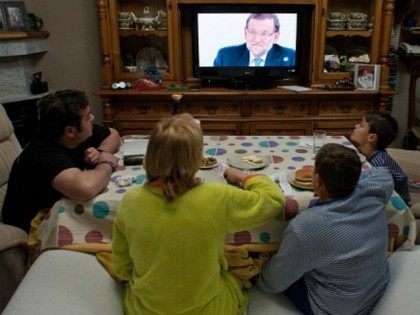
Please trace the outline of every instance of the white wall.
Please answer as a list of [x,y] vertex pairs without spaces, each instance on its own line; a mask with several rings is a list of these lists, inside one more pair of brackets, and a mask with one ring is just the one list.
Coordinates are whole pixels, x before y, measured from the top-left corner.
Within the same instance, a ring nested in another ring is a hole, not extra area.
[[73,89],[84,90],[88,96],[91,106],[98,122],[102,121],[102,107],[99,97],[92,96],[92,92],[99,89],[101,81],[100,77],[101,55],[96,0],[25,0],[26,10],[40,16],[44,22],[43,29],[50,33],[48,40],[48,52],[44,54],[37,64],[37,69],[43,71],[43,79],[48,82],[50,90]]

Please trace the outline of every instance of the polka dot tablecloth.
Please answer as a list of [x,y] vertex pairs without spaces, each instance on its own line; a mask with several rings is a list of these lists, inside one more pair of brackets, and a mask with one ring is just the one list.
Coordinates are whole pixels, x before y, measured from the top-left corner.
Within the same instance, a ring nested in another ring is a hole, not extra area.
[[[49,215],[41,222],[40,230],[39,250],[74,244],[99,243],[110,243],[112,235],[112,225],[118,205],[125,192],[135,188],[144,183],[146,178],[144,170],[141,166],[120,166],[113,175],[107,189],[92,200],[87,202],[80,202],[64,198],[58,201],[53,207]],[[280,171],[291,172],[304,167],[312,167],[314,163],[314,154],[311,147],[306,146],[312,140],[305,136],[205,136],[203,154],[209,156],[215,157],[219,164],[214,169],[200,170],[197,175],[210,182],[225,182],[222,175],[227,163],[227,159],[236,155],[259,155],[267,157],[269,163],[267,167],[256,172],[270,175]],[[290,219],[316,201],[312,191],[293,188],[293,196],[287,197],[284,211],[278,216],[265,225],[257,229],[243,231],[227,235],[226,242],[233,244],[256,243],[271,243],[280,241],[282,232]],[[408,247],[413,247],[416,235],[415,220],[411,212],[400,197],[395,192],[386,208],[389,232],[394,236],[408,239],[404,244]],[[126,187],[117,187],[116,182],[118,176],[131,175],[133,179],[133,185]],[[344,136],[327,137],[327,142],[339,143],[351,148],[351,144]],[[365,162],[363,167],[369,167]]]

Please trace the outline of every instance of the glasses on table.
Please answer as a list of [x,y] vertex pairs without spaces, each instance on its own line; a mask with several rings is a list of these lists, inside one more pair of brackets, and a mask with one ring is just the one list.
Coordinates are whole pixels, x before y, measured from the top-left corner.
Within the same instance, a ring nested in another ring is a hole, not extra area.
[[265,40],[269,38],[269,37],[275,33],[277,32],[275,31],[271,32],[264,31],[260,33],[254,30],[249,30],[247,27],[247,33],[250,37],[255,38],[258,36],[262,39]]

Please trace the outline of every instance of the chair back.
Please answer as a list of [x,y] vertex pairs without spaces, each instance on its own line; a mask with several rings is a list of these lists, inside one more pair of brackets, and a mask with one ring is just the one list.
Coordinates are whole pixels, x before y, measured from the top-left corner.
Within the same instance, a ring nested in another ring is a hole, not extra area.
[[7,187],[7,183],[9,178],[11,167],[15,159],[20,153],[22,149],[14,133],[13,126],[3,106],[0,103],[0,222],[1,220],[1,212],[2,208]]

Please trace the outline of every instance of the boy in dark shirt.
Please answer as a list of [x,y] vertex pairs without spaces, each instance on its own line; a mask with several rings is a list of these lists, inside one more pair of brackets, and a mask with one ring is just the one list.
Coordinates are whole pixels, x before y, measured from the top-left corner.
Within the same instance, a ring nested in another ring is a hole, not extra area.
[[388,114],[380,113],[368,113],[363,118],[361,122],[356,125],[351,136],[351,140],[357,144],[360,151],[362,153],[366,156],[369,163],[373,166],[380,166],[387,167],[393,177],[395,190],[408,205],[410,205],[410,199],[408,181],[407,177],[401,168],[389,155],[385,150],[395,139],[398,133],[398,125],[395,119]]

